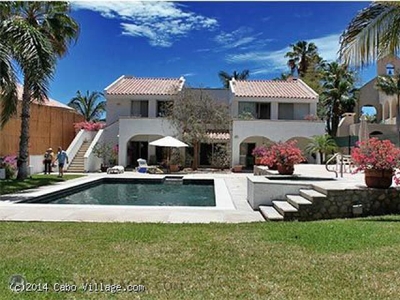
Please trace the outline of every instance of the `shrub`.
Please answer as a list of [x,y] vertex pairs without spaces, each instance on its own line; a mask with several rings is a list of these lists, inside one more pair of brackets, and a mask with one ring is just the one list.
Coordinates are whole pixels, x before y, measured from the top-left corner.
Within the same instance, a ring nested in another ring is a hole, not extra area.
[[[380,140],[377,138],[371,138],[367,140],[360,143],[357,143],[357,147],[353,148],[351,155],[354,163],[357,167],[353,173],[368,169],[389,170],[393,170],[400,167],[400,149],[388,140]],[[394,179],[396,184],[400,183],[399,173],[396,173]]]
[[4,158],[0,158],[0,168],[4,168],[5,169],[5,173],[6,179],[10,179],[14,177],[16,173],[17,169],[17,156],[15,155],[9,155],[7,156],[2,157]]
[[99,130],[104,128],[105,127],[105,123],[99,122],[94,122],[82,121],[84,122],[74,123],[74,128],[77,132],[78,131],[82,129],[89,131],[99,131]]
[[305,157],[302,155],[302,151],[296,146],[297,141],[293,140],[291,141],[283,142],[279,142],[271,146],[266,156],[262,157],[261,163],[271,167],[275,165],[288,166],[292,166],[299,163],[305,161]]

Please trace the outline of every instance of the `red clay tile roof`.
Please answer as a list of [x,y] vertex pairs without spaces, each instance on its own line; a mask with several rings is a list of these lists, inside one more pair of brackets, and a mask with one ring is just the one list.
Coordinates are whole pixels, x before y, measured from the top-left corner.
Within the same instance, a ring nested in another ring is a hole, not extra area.
[[181,89],[184,83],[184,78],[142,78],[127,76],[123,76],[115,82],[106,88],[106,93],[110,95],[171,95],[175,94],[176,88]]
[[278,98],[285,98],[308,99],[315,99],[319,96],[315,92],[302,81],[298,79],[296,80],[249,80],[245,81],[237,80],[231,81],[232,90],[235,95],[239,97],[255,97]]
[[[53,107],[57,107],[71,110],[75,110],[74,109],[60,102],[50,98],[48,98],[43,102],[40,103],[36,100],[31,101],[36,104],[44,105]],[[22,100],[23,91],[23,87],[19,84],[17,86],[17,94],[18,100]]]

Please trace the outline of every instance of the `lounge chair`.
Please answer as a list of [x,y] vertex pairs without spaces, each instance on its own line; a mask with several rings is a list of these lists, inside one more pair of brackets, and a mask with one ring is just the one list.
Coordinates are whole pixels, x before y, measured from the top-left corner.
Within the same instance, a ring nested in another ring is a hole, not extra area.
[[115,166],[111,168],[108,168],[107,170],[107,174],[119,174],[124,173],[124,167],[122,166]]
[[142,173],[147,173],[147,172],[149,168],[148,164],[147,166],[147,161],[145,159],[139,158],[138,160],[137,158],[138,166],[136,169],[137,172]]

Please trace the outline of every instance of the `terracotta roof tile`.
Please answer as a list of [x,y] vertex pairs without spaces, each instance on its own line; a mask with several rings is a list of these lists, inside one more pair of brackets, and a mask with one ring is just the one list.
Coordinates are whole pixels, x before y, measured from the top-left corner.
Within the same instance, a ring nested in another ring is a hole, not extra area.
[[118,80],[113,84],[106,89],[106,93],[110,95],[171,95],[175,94],[176,88],[182,88],[184,82],[184,78],[144,78],[130,77],[124,76]]
[[319,96],[309,87],[301,80],[297,79],[298,80],[254,80],[240,81],[242,80],[231,81],[231,86],[233,83],[233,91],[236,96],[241,97],[255,97],[278,98],[285,98],[308,99],[315,99]]
[[[53,107],[57,107],[71,110],[75,110],[74,109],[62,103],[51,98],[48,98],[43,101],[43,102],[40,103],[36,100],[31,101],[36,104],[44,105]],[[22,101],[23,89],[23,88],[19,83],[17,86],[17,92],[18,100]]]

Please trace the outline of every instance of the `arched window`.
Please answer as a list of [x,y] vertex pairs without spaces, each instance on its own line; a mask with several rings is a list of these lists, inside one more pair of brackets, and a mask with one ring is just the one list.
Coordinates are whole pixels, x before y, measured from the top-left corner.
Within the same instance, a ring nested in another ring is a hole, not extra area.
[[390,76],[393,76],[395,72],[394,71],[394,66],[391,64],[387,64],[386,67],[386,74]]

